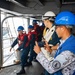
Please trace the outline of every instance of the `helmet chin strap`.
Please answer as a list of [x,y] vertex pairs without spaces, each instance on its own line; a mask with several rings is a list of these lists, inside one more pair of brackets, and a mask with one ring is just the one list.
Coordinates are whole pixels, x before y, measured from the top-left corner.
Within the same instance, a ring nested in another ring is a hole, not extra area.
[[54,21],[54,19],[53,18],[49,18],[49,20]]

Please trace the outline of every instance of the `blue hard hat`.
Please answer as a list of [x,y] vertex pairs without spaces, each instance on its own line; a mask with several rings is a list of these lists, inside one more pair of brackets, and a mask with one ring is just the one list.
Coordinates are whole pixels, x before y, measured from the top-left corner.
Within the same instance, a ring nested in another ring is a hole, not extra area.
[[37,25],[37,20],[33,20],[32,24],[33,23],[36,23]]
[[24,30],[24,27],[23,26],[19,26],[17,29],[17,31]]
[[30,25],[27,27],[30,29],[35,27],[31,25]]
[[65,25],[68,26],[66,25],[71,26],[75,25],[75,16],[72,12],[68,11],[62,11],[64,12],[60,12],[56,17],[55,22],[56,25]]

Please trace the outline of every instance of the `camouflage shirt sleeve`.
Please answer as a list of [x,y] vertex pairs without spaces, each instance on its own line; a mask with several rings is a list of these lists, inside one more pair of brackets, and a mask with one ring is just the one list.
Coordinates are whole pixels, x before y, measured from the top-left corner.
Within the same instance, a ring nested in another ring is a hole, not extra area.
[[[37,56],[37,58],[36,58],[45,69],[50,73],[51,73],[51,74],[56,72],[60,70],[60,69],[64,69],[64,67],[65,67],[72,63],[73,62],[75,62],[75,55],[69,51],[67,50],[63,52],[54,59],[51,61],[50,61],[46,58],[42,52],[40,52]],[[74,65],[74,67],[75,67],[75,66]]]

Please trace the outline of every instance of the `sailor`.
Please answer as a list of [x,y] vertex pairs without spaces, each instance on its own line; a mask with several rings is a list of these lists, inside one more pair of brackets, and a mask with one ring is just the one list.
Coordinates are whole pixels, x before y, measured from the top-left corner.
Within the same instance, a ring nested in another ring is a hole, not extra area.
[[23,34],[24,27],[23,26],[19,26],[17,29],[18,33],[18,37],[16,38],[11,46],[10,50],[10,52],[12,48],[17,44],[18,44],[18,49],[17,47],[16,51],[20,51],[21,53],[21,58],[20,56],[21,60],[21,68],[20,72],[17,73],[17,75],[24,74],[25,72],[24,67],[26,63],[27,65],[27,57],[29,52],[29,48],[28,35],[24,33]]
[[[56,32],[59,38],[60,37],[61,38],[61,42],[57,50],[53,60],[50,61],[47,59],[46,58],[42,52],[40,48],[37,43],[36,41],[36,46],[34,47],[34,51],[38,54],[37,57],[37,59],[40,63],[50,74],[57,75],[75,75],[75,38],[71,33],[71,29],[74,25],[75,27],[75,16],[72,12],[68,11],[62,11],[64,12],[60,12],[56,17],[55,22],[56,28]],[[47,41],[46,43],[46,47],[45,45],[46,48],[45,49],[49,51],[50,50],[51,50],[49,47]]]
[[[56,45],[59,41],[59,39],[55,31],[55,27],[54,22],[56,14],[55,16],[54,12],[50,11],[46,12],[42,17],[42,20],[45,26],[45,28],[43,32],[43,37],[49,44]],[[49,34],[50,34],[50,35],[49,36]],[[56,40],[56,41],[55,42],[55,40]]]
[[29,60],[27,64],[28,66],[32,65],[32,62],[33,58],[37,57],[36,56],[36,54],[33,49],[35,44],[35,41],[37,41],[37,34],[35,30],[34,31],[34,26],[30,25],[28,27],[28,39],[30,47],[29,46],[30,50],[30,53]]
[[[48,45],[49,43],[52,48],[54,48],[51,46],[55,46],[58,47],[56,46],[59,42],[59,39],[55,31],[55,27],[54,22],[56,14],[55,16],[54,12],[50,11],[48,11],[42,16],[42,20],[45,26],[45,28],[43,32],[43,36],[44,40],[48,42]],[[42,45],[42,44],[44,41],[43,40],[37,44],[40,46],[41,44],[42,47],[41,48],[42,51],[45,55],[48,60],[50,60],[49,58],[50,56],[50,52],[52,56],[54,56],[55,52],[55,50],[51,51],[51,52],[46,51],[44,48],[44,44]],[[46,71],[45,74],[45,75],[49,75]]]
[[42,32],[40,27],[37,22],[37,20],[33,20],[32,23],[34,27],[34,29],[37,33],[38,41],[37,39],[38,42],[41,41],[42,37]]

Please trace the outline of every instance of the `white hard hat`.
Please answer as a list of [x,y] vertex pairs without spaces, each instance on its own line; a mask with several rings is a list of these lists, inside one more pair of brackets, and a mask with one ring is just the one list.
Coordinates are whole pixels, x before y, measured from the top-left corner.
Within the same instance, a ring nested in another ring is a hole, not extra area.
[[56,16],[54,12],[50,11],[46,12],[42,17],[42,20],[48,19],[54,21],[55,17]]

